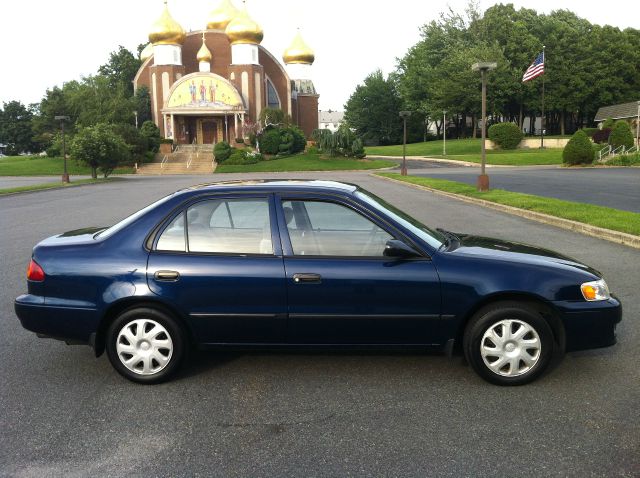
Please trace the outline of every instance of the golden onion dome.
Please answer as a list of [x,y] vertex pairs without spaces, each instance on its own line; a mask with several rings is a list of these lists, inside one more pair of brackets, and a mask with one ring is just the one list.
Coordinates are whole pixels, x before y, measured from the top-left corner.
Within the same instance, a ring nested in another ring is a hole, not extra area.
[[202,38],[202,44],[200,48],[197,53],[197,58],[198,62],[208,62],[210,63],[212,59],[212,55],[211,51],[207,48],[205,41],[205,34],[203,31]]
[[180,24],[173,19],[169,12],[167,5],[167,1],[165,0],[164,4],[165,4],[163,12],[158,20],[153,25],[149,34],[149,41],[154,45],[179,45],[183,44],[186,37],[186,33]]
[[140,59],[143,63],[144,62],[153,55],[153,45],[149,42],[140,53]]
[[263,31],[260,25],[251,18],[245,8],[244,8],[230,21],[225,30],[225,32],[229,39],[232,45],[239,44],[260,44],[263,38]]
[[231,21],[239,12],[237,8],[232,4],[230,0],[222,0],[218,7],[212,11],[209,15],[207,26],[207,29],[216,30],[224,30]]
[[285,51],[283,55],[284,64],[313,64],[315,58],[314,51],[306,44],[301,35],[299,29],[291,44]]

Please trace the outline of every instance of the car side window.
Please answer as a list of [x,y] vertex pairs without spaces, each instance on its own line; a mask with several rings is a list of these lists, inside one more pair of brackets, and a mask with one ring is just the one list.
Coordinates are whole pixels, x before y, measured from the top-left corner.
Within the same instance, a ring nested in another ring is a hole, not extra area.
[[387,241],[394,239],[391,235],[355,210],[340,204],[322,201],[284,201],[282,204],[294,255],[369,257],[382,257]]
[[184,213],[181,213],[169,224],[160,237],[157,244],[156,249],[160,251],[167,251],[186,252],[186,240],[184,224]]
[[[264,254],[273,254],[268,199],[214,199],[202,201],[191,206],[179,217],[183,218],[181,222],[176,219],[164,231],[158,241],[157,250],[184,251],[178,247],[177,242],[178,231],[182,228],[184,238],[185,221],[186,223],[187,252],[196,253]],[[170,243],[175,248],[167,248]]]

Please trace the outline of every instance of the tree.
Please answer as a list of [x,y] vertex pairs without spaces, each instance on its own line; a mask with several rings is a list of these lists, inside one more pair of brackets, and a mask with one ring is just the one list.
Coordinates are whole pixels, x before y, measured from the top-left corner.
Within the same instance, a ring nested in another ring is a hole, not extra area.
[[3,104],[3,109],[0,109],[0,143],[6,144],[6,152],[10,155],[15,155],[25,152],[33,152],[36,147],[32,140],[33,135],[32,126],[32,112],[19,101],[12,101]]
[[394,82],[390,79],[385,79],[381,71],[377,70],[365,78],[363,84],[357,86],[355,91],[350,97],[345,105],[345,121],[349,128],[353,128],[358,136],[367,141],[377,142],[381,144],[392,144],[398,142],[401,137],[402,125],[399,115],[402,102]]
[[128,50],[120,45],[117,50],[110,53],[109,60],[107,63],[99,67],[98,72],[108,79],[109,83],[112,88],[123,88],[128,97],[133,95],[133,81],[141,65],[141,61]]
[[149,90],[146,86],[142,85],[137,88],[134,97],[134,108],[138,115],[137,118],[139,124],[144,124],[144,122],[151,120],[151,101],[150,97]]
[[290,123],[290,119],[280,108],[274,108],[268,107],[261,110],[259,120],[263,128],[272,125],[280,125],[285,126]]
[[117,165],[130,159],[130,152],[124,139],[119,135],[115,133],[111,125],[102,123],[99,123],[93,126],[83,128],[78,131],[73,140],[71,147],[71,156],[75,159],[88,165],[92,171],[92,178],[96,179],[98,168],[102,171],[105,178],[117,167]]
[[630,128],[629,124],[624,120],[618,120],[615,124],[613,128],[609,137],[609,142],[613,148],[617,148],[623,146],[626,148],[631,148],[634,144],[634,136]]
[[159,128],[153,122],[148,120],[143,123],[140,129],[140,135],[146,139],[147,143],[147,150],[154,152],[158,152],[160,144],[161,137]]

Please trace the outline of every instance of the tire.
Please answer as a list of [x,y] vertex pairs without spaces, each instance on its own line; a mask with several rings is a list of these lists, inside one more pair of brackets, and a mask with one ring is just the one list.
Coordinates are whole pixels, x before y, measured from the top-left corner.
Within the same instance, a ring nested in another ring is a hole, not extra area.
[[148,307],[139,307],[125,310],[109,325],[106,336],[106,351],[112,365],[120,374],[128,379],[138,383],[151,384],[163,382],[176,372],[184,359],[186,343],[185,335],[181,326],[173,317],[157,309]]
[[532,382],[546,370],[554,354],[555,342],[551,327],[540,313],[526,303],[512,302],[501,302],[485,307],[476,313],[466,326],[463,341],[463,347],[466,360],[481,377],[489,382],[499,385],[521,385]]

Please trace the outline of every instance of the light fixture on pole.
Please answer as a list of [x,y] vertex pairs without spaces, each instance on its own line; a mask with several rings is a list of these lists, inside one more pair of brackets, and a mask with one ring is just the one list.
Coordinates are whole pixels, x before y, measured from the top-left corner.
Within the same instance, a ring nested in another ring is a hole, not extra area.
[[66,149],[65,128],[65,122],[70,120],[69,116],[60,115],[53,118],[61,122],[61,127],[63,142],[63,162],[64,166],[62,178],[63,183],[70,183],[67,167]]
[[481,163],[481,173],[478,178],[477,187],[479,191],[487,191],[489,188],[489,178],[486,172],[486,102],[486,94],[487,72],[496,68],[498,64],[495,62],[479,62],[472,65],[472,71],[480,71],[482,82],[482,109],[481,118],[482,124]]
[[134,113],[135,121],[135,126],[137,130],[138,128],[138,112],[136,111],[132,112]]
[[403,160],[401,170],[401,175],[405,176],[407,175],[406,158],[406,152],[407,132],[406,121],[407,123],[407,118],[411,116],[411,111],[400,111],[399,114],[403,121]]
[[447,111],[445,110],[443,110],[443,156],[446,156],[446,125],[447,127],[446,119],[446,115]]

